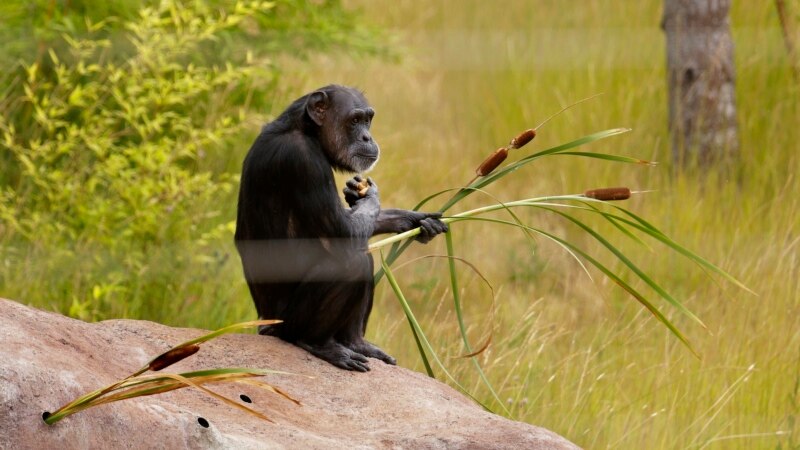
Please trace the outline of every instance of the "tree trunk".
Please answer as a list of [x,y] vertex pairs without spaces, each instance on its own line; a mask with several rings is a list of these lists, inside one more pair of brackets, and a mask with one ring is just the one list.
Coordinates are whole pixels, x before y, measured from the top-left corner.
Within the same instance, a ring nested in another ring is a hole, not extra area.
[[666,34],[669,99],[669,124],[671,136],[673,162],[678,166],[686,166],[696,162],[701,168],[709,168],[714,164],[731,162],[738,154],[738,137],[735,96],[735,73],[733,57],[733,47],[729,19],[730,0],[665,0],[662,26]]
[[800,62],[798,62],[797,51],[793,36],[794,36],[792,28],[790,24],[790,12],[788,11],[784,0],[776,0],[775,2],[785,46],[787,51],[787,55],[791,69],[796,81],[800,79]]

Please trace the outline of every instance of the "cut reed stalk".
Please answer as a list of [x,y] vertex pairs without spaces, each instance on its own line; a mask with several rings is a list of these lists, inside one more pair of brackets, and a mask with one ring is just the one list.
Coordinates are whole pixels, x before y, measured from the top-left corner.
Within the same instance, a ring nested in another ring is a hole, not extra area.
[[[226,382],[242,382],[249,378],[261,376],[271,373],[285,373],[271,370],[232,368],[222,368],[176,374],[150,375],[141,375],[148,371],[159,371],[197,353],[200,349],[200,344],[223,334],[241,329],[263,325],[271,325],[281,322],[276,320],[257,320],[234,324],[180,344],[154,358],[140,369],[119,381],[84,395],[64,405],[52,413],[46,412],[41,416],[47,424],[51,425],[70,415],[95,406],[126,399],[158,394],[181,388],[192,387],[214,396],[255,416],[267,420],[266,416],[200,386],[202,384]],[[295,402],[295,400],[276,388],[266,383],[249,380],[248,384],[257,385],[277,393]]]

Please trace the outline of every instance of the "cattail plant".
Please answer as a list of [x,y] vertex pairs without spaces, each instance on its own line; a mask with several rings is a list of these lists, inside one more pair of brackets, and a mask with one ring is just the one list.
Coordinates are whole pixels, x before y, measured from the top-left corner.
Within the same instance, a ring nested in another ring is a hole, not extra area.
[[524,146],[535,138],[537,134],[537,130],[552,119],[570,108],[595,97],[602,94],[600,94],[586,98],[576,102],[563,108],[543,121],[537,127],[525,130],[511,140],[507,147],[501,147],[489,155],[476,169],[476,176],[468,185],[473,183],[476,180],[489,174],[497,168],[507,157],[509,153],[509,149],[518,149]]
[[159,371],[188,357],[196,353],[200,350],[200,346],[197,344],[192,344],[188,345],[178,346],[158,356],[148,364],[148,370],[153,371]]
[[507,157],[509,153],[509,149],[519,149],[532,140],[533,140],[536,135],[536,129],[529,129],[524,131],[510,141],[508,147],[501,147],[491,154],[480,164],[476,170],[477,177],[486,176],[497,168]]
[[479,177],[486,176],[499,166],[507,157],[509,153],[508,149],[505,147],[501,147],[491,154],[477,167],[476,172],[476,176]]
[[509,149],[519,149],[532,140],[533,140],[536,135],[536,129],[529,129],[524,131],[510,141],[508,147],[502,147],[487,156],[487,158],[475,169],[476,177],[468,184],[472,184],[477,178],[487,176],[496,169],[509,155]]
[[272,422],[268,417],[261,413],[208,389],[205,385],[214,383],[233,382],[255,386],[274,393],[300,406],[299,402],[278,388],[255,378],[270,374],[287,374],[275,370],[240,368],[220,368],[172,374],[159,374],[145,375],[149,371],[159,371],[195,354],[200,350],[200,344],[226,333],[246,328],[281,323],[277,320],[258,320],[231,325],[180,344],[154,358],[137,371],[117,382],[82,396],[64,405],[52,413],[46,412],[41,416],[47,424],[52,425],[70,415],[92,407],[121,400],[163,393],[187,387],[191,387],[261,419]]
[[585,191],[583,195],[588,198],[604,201],[611,201],[626,200],[630,198],[631,194],[631,190],[626,187],[615,187],[613,188],[609,188],[593,189]]
[[529,129],[524,131],[510,141],[509,147],[513,149],[518,149],[522,147],[535,138],[536,134],[536,129]]
[[[446,223],[477,221],[512,227],[522,230],[528,237],[539,236],[555,243],[580,262],[582,267],[593,266],[625,291],[648,311],[694,354],[692,346],[680,330],[669,320],[654,302],[611,268],[575,244],[533,224],[523,223],[513,211],[519,208],[533,208],[556,216],[576,226],[601,245],[660,298],[703,327],[703,322],[639,267],[605,236],[587,224],[579,213],[594,215],[610,222],[626,236],[640,243],[644,243],[635,233],[648,236],[699,265],[703,268],[750,292],[748,288],[725,271],[674,241],[653,225],[632,212],[618,206],[608,207],[606,202],[624,200],[644,191],[632,191],[626,187],[588,189],[581,194],[543,196],[494,204],[444,216],[441,220]],[[575,150],[579,147],[625,133],[629,129],[619,128],[599,132],[550,148],[535,152],[503,166],[511,150],[519,149],[533,140],[541,126],[565,110],[589,99],[585,99],[560,110],[536,127],[526,130],[511,140],[509,144],[490,153],[476,170],[476,176],[464,187],[441,191],[429,196],[416,205],[415,211],[441,195],[452,193],[451,197],[442,204],[438,211],[444,214],[472,193],[479,192],[500,179],[541,158],[552,156],[572,156],[649,166],[655,166],[654,162],[618,155]],[[468,391],[458,384],[431,346],[404,296],[399,283],[392,273],[391,266],[420,232],[418,228],[371,243],[368,251],[380,251],[381,268],[375,276],[376,283],[385,276],[404,309],[426,370],[433,377],[432,360],[452,382],[469,396]],[[478,374],[500,408],[508,411],[485,376],[475,357],[485,346],[474,352],[468,339],[460,305],[460,289],[454,262],[463,261],[454,254],[451,226],[445,237],[453,300],[466,355],[473,360]],[[485,216],[493,212],[506,212],[511,216],[509,220]]]

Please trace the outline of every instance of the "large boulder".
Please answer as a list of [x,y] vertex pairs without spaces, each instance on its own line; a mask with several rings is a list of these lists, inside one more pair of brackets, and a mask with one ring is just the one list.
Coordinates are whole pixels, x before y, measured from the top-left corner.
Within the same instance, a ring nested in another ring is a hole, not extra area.
[[81,395],[123,378],[169,347],[205,333],[201,330],[172,328],[147,321],[121,320],[87,323],[0,299],[0,448],[34,448],[323,448],[461,448],[572,449],[576,446],[550,431],[490,414],[449,387],[422,374],[374,361],[368,374],[343,371],[275,338],[248,334],[228,334],[203,345],[199,353],[165,370],[175,372],[221,367],[269,368],[314,376],[270,375],[264,380],[283,389],[303,404],[298,405],[256,387],[234,383],[209,385],[215,391],[238,400],[243,393],[252,400],[250,406],[271,418],[275,423],[266,422],[190,388],[154,396],[130,399],[84,410],[50,426],[43,422],[42,413],[53,410]]

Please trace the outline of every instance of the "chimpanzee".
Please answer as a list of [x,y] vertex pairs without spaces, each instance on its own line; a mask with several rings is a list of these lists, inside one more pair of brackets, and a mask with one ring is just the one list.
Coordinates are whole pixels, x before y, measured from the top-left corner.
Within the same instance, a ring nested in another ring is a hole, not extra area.
[[367,357],[377,358],[389,364],[396,364],[394,359],[363,338],[373,303],[373,259],[367,251],[368,238],[376,234],[401,232],[420,227],[418,241],[425,242],[448,229],[438,214],[395,209],[381,209],[376,183],[356,176],[345,183],[344,196],[349,208],[345,208],[337,193],[332,169],[356,173],[368,171],[378,162],[379,148],[369,132],[374,112],[361,92],[349,87],[329,85],[297,99],[276,120],[264,126],[243,162],[235,240],[251,295],[260,318],[283,320],[281,324],[260,328],[259,333],[277,336],[340,368],[364,372],[369,370]]

